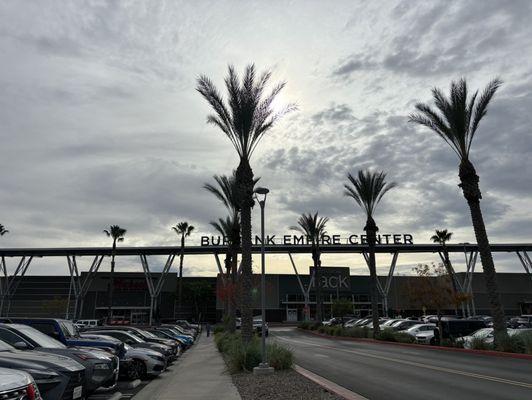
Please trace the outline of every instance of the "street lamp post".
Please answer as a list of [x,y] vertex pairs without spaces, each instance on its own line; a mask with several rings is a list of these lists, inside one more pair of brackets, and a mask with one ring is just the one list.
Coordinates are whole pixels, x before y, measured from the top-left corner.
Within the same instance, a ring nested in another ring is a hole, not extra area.
[[[268,363],[266,357],[266,332],[265,321],[266,317],[265,312],[265,290],[266,292],[265,283],[265,229],[264,227],[265,223],[264,219],[265,203],[268,192],[269,194],[269,189],[261,187],[255,188],[255,197],[260,206],[261,212],[261,317],[262,321],[261,332],[261,359],[262,361],[259,366],[254,368],[254,374],[271,374],[274,370]],[[263,197],[259,200],[259,195]]]

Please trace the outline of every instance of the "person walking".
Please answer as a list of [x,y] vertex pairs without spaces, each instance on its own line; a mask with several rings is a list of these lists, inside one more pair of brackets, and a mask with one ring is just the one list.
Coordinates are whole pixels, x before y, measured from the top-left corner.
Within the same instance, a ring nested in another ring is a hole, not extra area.
[[207,321],[206,326],[206,336],[209,337],[210,335],[211,327],[209,323]]

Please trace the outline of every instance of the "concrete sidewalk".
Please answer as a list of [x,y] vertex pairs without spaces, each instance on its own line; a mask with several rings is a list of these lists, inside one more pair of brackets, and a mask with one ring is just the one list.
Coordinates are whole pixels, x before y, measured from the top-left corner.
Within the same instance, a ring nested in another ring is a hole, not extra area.
[[207,337],[203,332],[197,343],[179,359],[165,372],[142,389],[139,393],[134,396],[134,400],[172,400],[176,399],[183,400],[240,400],[241,398],[230,376],[225,370],[226,366],[213,341],[213,336]]

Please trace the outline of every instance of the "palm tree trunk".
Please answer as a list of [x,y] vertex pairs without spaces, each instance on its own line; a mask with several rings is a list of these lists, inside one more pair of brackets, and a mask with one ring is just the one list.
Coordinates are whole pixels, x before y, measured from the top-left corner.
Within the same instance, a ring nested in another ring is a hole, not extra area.
[[364,229],[366,232],[369,249],[369,260],[370,280],[371,284],[370,288],[371,304],[372,314],[373,336],[376,337],[379,333],[379,321],[378,298],[377,279],[375,254],[376,234],[378,229],[372,217],[368,217],[366,225]]
[[[233,243],[238,243],[236,246],[232,246],[231,253],[231,288],[229,300],[231,305],[229,312],[229,316],[228,327],[229,332],[234,333],[236,329],[236,311],[237,301],[236,303],[237,295],[237,279],[238,259],[238,255],[239,240]],[[238,233],[238,237],[241,235]]]
[[242,339],[244,343],[248,343],[251,339],[253,334],[252,319],[252,239],[251,212],[251,208],[254,204],[253,199],[253,173],[248,161],[244,158],[241,160],[236,172],[236,176],[239,198],[239,203],[241,214],[242,265],[241,288],[242,288],[241,299],[241,310],[242,322],[241,329]]
[[109,293],[108,304],[107,319],[107,323],[110,323],[112,316],[113,297],[114,293],[114,281],[115,259],[115,245],[113,244],[112,256],[111,263],[111,268],[109,284]]
[[460,166],[459,175],[464,196],[468,203],[481,260],[486,284],[487,295],[491,308],[493,318],[494,336],[495,345],[507,335],[506,325],[504,319],[504,314],[497,285],[496,273],[489,242],[482,213],[480,206],[481,193],[479,187],[479,178],[473,165],[469,160],[462,160]]
[[182,318],[182,276],[183,272],[184,252],[185,243],[184,238],[184,234],[182,234],[181,241],[181,248],[180,259],[178,289],[178,306],[179,318]]
[[318,249],[313,249],[313,258],[315,274],[316,299],[316,321],[321,323],[323,320],[323,300],[321,290],[322,286],[321,273],[321,263],[319,251]]
[[230,284],[231,274],[231,257],[230,252],[228,247],[224,261],[225,273],[225,279],[221,282],[225,286],[223,291],[225,294],[223,301],[224,301],[223,307],[223,321],[227,328],[228,323],[229,323],[231,303],[229,297]]

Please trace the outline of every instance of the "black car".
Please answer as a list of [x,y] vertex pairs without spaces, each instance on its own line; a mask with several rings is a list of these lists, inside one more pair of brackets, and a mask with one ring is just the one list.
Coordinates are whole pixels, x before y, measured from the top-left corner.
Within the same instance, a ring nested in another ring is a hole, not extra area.
[[34,351],[29,352],[16,350],[15,348],[0,340],[0,367],[22,370],[28,373],[33,377],[41,395],[44,400],[73,400],[82,399],[85,395],[85,369],[82,365],[68,357]]
[[68,348],[61,343],[37,330],[29,326],[18,324],[0,324],[0,339],[19,350],[25,350],[29,351],[33,350],[70,357],[84,366],[86,371],[86,393],[90,394],[101,387],[109,389],[113,388],[116,384],[118,377],[119,362],[117,357],[101,350],[95,349],[88,352],[89,348]]

